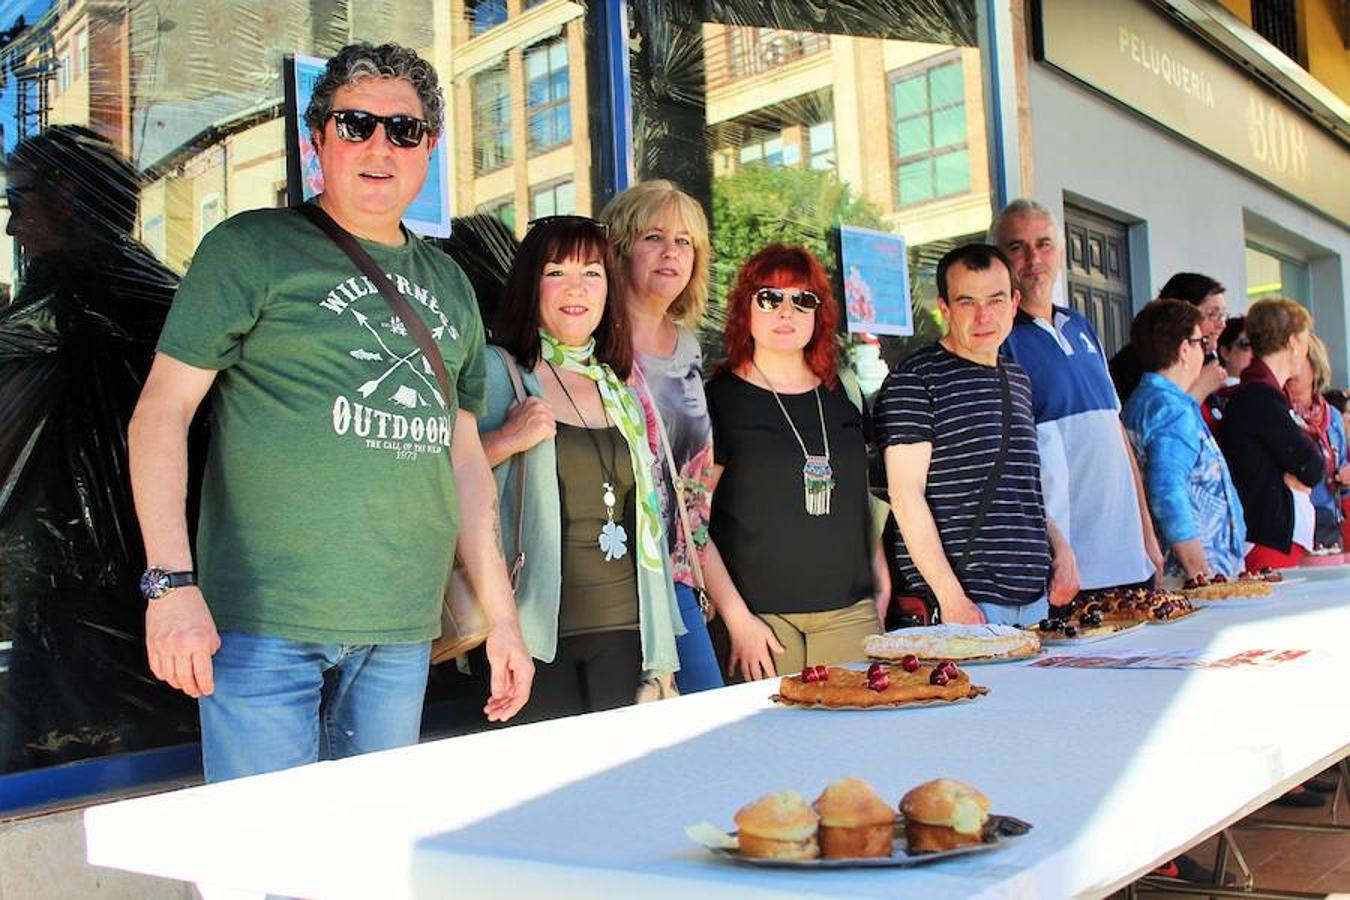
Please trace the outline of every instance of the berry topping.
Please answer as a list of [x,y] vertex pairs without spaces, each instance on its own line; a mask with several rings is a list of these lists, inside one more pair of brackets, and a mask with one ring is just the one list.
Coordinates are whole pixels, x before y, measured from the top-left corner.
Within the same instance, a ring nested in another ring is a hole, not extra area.
[[941,686],[947,684],[951,679],[945,670],[939,667],[934,669],[930,676],[930,684]]
[[1079,630],[1075,627],[1067,624],[1064,628],[1064,635],[1068,638],[1073,638],[1077,636]]
[[875,677],[869,677],[868,682],[868,688],[876,692],[881,692],[886,690],[890,685],[889,676],[883,671],[879,671]]
[[1220,584],[1227,583],[1228,579],[1221,573],[1213,575],[1211,579],[1211,583],[1216,584]]
[[867,676],[869,680],[874,679],[876,676],[884,673],[884,668],[880,662],[872,662],[867,669]]
[[816,677],[818,681],[827,681],[829,678],[829,673],[828,668],[824,665],[818,665],[813,667],[816,673]]
[[918,670],[921,665],[918,657],[912,654],[907,654],[902,658],[901,663],[902,668],[907,672],[914,672]]
[[1054,629],[1054,625],[1051,619],[1045,618],[1040,621],[1038,625],[1038,630],[1045,632],[1051,631]]
[[816,674],[815,667],[808,666],[801,671],[799,678],[804,683],[812,683],[819,680]]

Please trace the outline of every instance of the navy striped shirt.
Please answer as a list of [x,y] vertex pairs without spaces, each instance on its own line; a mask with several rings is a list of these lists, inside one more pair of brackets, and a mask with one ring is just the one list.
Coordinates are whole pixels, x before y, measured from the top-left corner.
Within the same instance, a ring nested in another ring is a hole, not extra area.
[[[874,422],[880,445],[930,443],[932,450],[925,494],[949,562],[955,567],[966,547],[983,486],[998,455],[1002,433],[1002,403],[997,369],[962,359],[936,343],[909,356],[887,378],[874,403]],[[991,503],[958,576],[968,597],[974,602],[1007,605],[1026,605],[1044,597],[1049,577],[1050,559],[1041,489],[1037,433],[1032,413],[1030,380],[1014,361],[1003,359],[1011,387],[1012,421],[1009,454]],[[897,552],[897,563],[909,590],[932,596],[901,540]]]

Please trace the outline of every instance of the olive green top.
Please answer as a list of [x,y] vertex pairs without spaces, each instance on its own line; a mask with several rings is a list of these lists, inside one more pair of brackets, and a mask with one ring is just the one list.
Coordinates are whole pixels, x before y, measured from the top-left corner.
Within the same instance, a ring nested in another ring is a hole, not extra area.
[[[618,428],[587,429],[559,422],[556,437],[557,468],[562,522],[562,587],[558,633],[563,636],[639,627],[637,585],[632,546],[635,511],[634,480],[626,444]],[[613,478],[615,523],[626,531],[628,553],[608,561],[598,538],[607,520],[603,496],[607,470]]]

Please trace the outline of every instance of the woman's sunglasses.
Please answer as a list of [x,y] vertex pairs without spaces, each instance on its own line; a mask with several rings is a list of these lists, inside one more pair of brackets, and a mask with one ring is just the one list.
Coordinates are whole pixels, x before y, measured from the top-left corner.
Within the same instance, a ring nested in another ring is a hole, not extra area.
[[527,229],[532,229],[537,226],[547,226],[557,224],[580,224],[596,228],[604,232],[608,232],[608,224],[587,216],[571,214],[556,214],[539,217],[531,220],[527,224]]
[[402,148],[418,147],[430,127],[425,120],[412,116],[400,114],[381,116],[361,110],[337,110],[329,113],[329,117],[335,122],[337,136],[345,142],[360,143],[370,139],[377,125],[383,125],[387,139],[395,146]]
[[785,300],[790,300],[795,310],[802,312],[812,312],[820,306],[821,302],[820,296],[810,290],[788,291],[778,288],[763,287],[757,290],[754,296],[754,300],[759,309],[765,312],[772,312],[778,309]]

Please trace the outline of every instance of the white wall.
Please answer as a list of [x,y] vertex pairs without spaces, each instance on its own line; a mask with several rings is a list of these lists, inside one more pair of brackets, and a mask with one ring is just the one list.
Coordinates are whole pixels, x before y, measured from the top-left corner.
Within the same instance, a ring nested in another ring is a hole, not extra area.
[[1045,65],[1031,63],[1030,89],[1034,174],[1033,197],[1061,214],[1065,191],[1144,221],[1150,281],[1145,292],[1135,286],[1136,310],[1140,296],[1154,296],[1165,280],[1177,271],[1202,272],[1227,285],[1229,310],[1237,314],[1245,308],[1246,287],[1244,210],[1280,228],[1286,238],[1294,237],[1305,251],[1316,248],[1329,256],[1312,264],[1316,331],[1329,343],[1338,384],[1346,384],[1350,363],[1350,319],[1345,308],[1350,297],[1350,231],[1166,132],[1140,116],[1110,102]]

